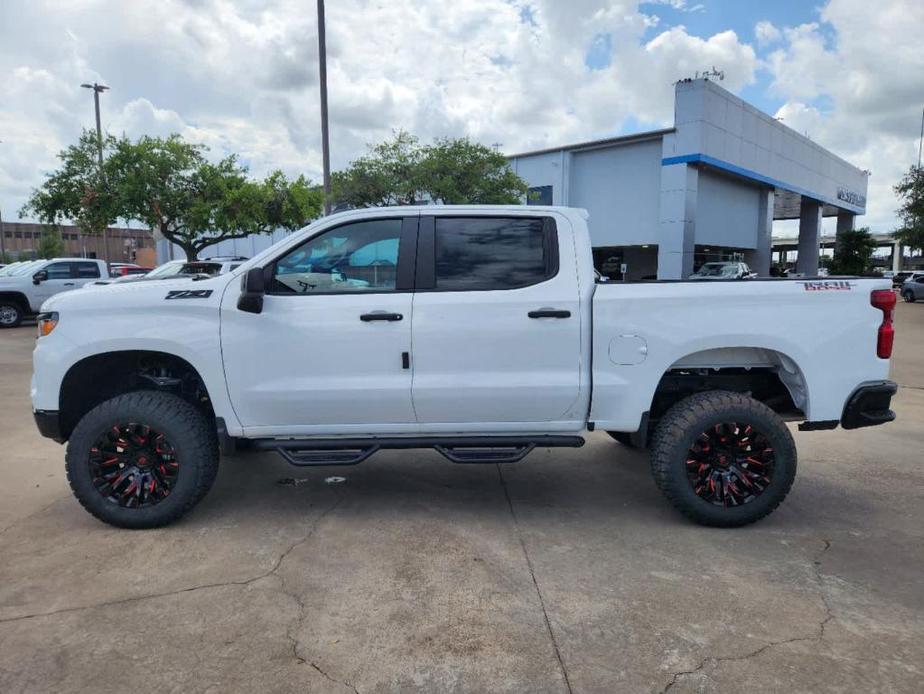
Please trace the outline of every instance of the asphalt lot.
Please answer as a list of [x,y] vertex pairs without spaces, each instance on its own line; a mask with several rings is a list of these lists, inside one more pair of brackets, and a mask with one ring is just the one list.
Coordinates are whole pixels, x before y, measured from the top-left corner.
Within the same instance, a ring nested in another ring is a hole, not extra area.
[[215,488],[193,513],[167,529],[137,532],[110,529],[84,512],[70,494],[63,474],[63,448],[37,436],[27,398],[35,327],[0,331],[0,691],[174,692],[239,691],[284,692],[661,692],[724,691],[773,692],[920,692],[924,658],[924,303],[899,305],[893,377],[900,383],[896,424],[853,432],[797,433],[801,468],[790,497],[769,519],[743,530],[715,530],[690,525],[664,502],[650,478],[645,458],[596,433],[583,450],[537,451],[517,466],[457,466],[430,452],[383,452],[358,468],[300,470],[266,453],[225,458]]

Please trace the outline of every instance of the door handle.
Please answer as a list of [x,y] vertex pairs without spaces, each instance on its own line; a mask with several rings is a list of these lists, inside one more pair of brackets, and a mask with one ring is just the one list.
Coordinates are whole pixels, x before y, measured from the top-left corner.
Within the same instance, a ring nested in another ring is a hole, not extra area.
[[64,282],[62,286],[73,286],[76,284],[73,282],[66,282],[65,284]]
[[538,310],[530,311],[527,317],[536,319],[543,318],[552,318],[563,319],[570,318],[571,312],[567,310],[561,310],[545,308]]
[[400,321],[403,319],[403,315],[399,313],[391,313],[383,311],[374,312],[360,315],[360,319],[364,322],[381,321],[390,321],[388,322]]

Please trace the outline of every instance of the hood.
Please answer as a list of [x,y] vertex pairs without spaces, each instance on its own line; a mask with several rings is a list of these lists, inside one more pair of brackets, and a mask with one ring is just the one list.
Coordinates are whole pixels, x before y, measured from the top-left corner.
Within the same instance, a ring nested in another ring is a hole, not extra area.
[[240,281],[237,276],[231,273],[199,280],[188,277],[173,279],[116,283],[105,285],[98,285],[84,291],[67,291],[54,295],[43,304],[42,311],[89,310],[129,309],[146,310],[154,308],[163,309],[171,305],[183,303],[170,301],[170,293],[179,290],[190,290],[208,294],[200,305],[217,305],[226,286],[233,281]]

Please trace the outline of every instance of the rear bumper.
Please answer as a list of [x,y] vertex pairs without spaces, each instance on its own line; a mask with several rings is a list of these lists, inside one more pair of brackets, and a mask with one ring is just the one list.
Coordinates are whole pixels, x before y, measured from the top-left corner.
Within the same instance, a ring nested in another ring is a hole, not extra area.
[[865,383],[858,387],[849,398],[844,408],[841,420],[841,426],[845,429],[853,429],[883,424],[893,421],[897,416],[890,408],[891,397],[897,392],[897,384],[888,380]]
[[42,436],[52,439],[60,444],[66,442],[60,430],[59,412],[47,410],[34,410],[33,413],[36,424],[39,431]]

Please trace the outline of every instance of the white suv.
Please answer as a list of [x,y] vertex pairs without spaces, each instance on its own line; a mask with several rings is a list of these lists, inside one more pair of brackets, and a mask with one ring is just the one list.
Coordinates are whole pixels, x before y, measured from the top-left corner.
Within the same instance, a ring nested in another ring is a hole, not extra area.
[[27,262],[14,268],[11,273],[0,276],[0,328],[9,328],[18,326],[24,317],[38,313],[44,301],[56,294],[81,287],[98,279],[110,277],[104,261],[84,258],[55,258],[48,260],[42,260]]

